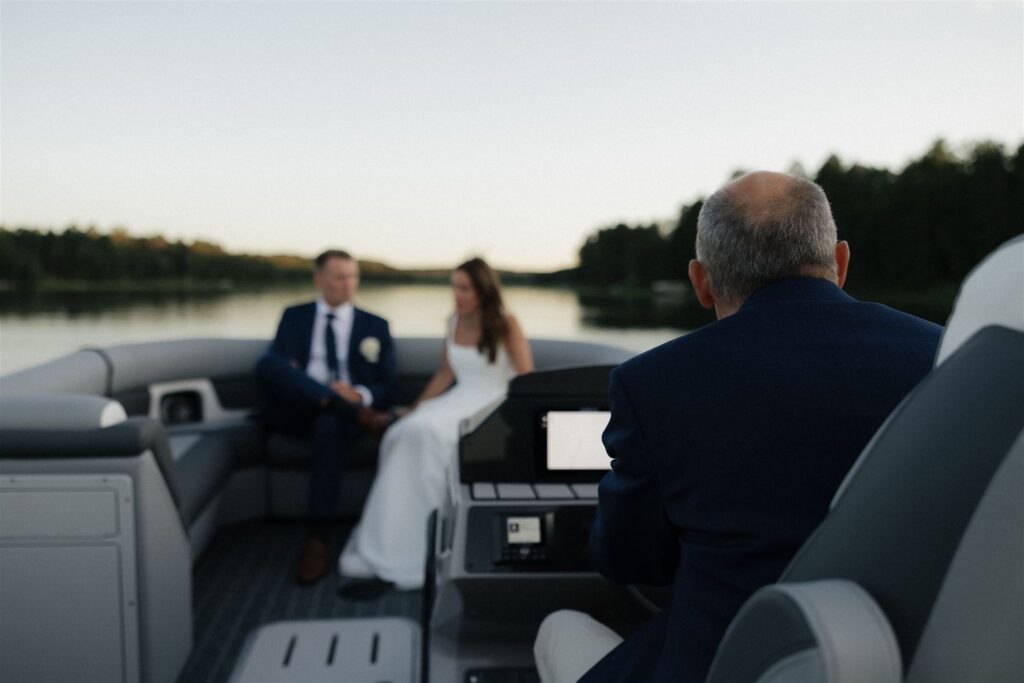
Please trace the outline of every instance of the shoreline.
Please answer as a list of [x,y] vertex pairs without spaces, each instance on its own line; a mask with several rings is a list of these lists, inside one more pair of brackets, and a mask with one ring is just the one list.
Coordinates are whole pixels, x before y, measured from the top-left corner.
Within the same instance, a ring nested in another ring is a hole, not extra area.
[[[277,281],[189,280],[99,281],[64,279],[48,279],[30,287],[15,287],[0,281],[0,297],[4,304],[0,309],[19,308],[23,314],[33,309],[33,300],[88,297],[93,296],[115,302],[129,296],[153,297],[157,299],[180,297],[218,297],[249,293],[284,291],[307,291],[310,287],[308,279]],[[671,311],[677,311],[681,321],[691,328],[712,320],[711,316],[694,301],[689,286],[678,282],[666,290],[656,286],[620,285],[603,287],[571,282],[520,277],[506,279],[503,284],[509,288],[534,288],[552,291],[568,291],[574,293],[584,307],[617,311],[621,314],[610,318],[606,315],[596,316],[602,323],[617,327],[634,327],[632,309],[658,309],[660,319],[673,318]],[[960,287],[955,284],[938,284],[922,288],[853,286],[845,289],[854,297],[862,301],[880,303],[944,325]],[[363,277],[366,289],[395,286],[448,286],[447,278],[431,277]],[[103,301],[97,301],[98,308],[103,308]]]

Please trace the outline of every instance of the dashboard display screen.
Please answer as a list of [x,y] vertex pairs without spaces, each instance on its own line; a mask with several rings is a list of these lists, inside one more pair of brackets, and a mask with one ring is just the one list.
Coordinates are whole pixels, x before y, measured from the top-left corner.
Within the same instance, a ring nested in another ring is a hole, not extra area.
[[546,433],[546,466],[548,470],[560,471],[573,470],[606,470],[610,468],[611,460],[604,448],[601,436],[610,419],[610,412],[595,410],[561,411],[551,410],[544,415],[542,425]]

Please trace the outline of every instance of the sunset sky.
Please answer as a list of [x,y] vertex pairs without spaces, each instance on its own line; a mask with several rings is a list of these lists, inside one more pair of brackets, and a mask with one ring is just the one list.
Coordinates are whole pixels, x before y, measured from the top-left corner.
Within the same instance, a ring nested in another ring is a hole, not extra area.
[[507,269],[548,269],[572,265],[584,236],[600,226],[673,219],[682,204],[713,191],[736,168],[786,170],[796,160],[812,172],[834,151],[844,160],[898,168],[942,136],[954,146],[989,139],[1014,148],[1024,140],[1024,3],[825,3],[159,2],[4,2],[0,6],[0,221],[7,227],[61,228],[70,224],[217,242],[234,251],[310,255],[330,245],[400,266],[449,265],[476,253]]

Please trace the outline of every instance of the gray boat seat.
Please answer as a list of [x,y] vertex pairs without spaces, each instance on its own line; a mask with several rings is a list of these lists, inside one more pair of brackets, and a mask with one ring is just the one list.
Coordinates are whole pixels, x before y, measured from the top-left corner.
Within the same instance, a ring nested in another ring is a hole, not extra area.
[[[945,346],[942,361],[902,403],[869,443],[837,493],[828,516],[801,549],[777,583],[752,595],[729,627],[710,670],[708,683],[885,680],[915,682],[1024,681],[1024,454],[1024,332],[1018,320],[975,316],[969,300],[1019,296],[1003,289],[976,291],[972,282],[1017,282],[1024,267],[1024,258],[1003,259],[999,254],[985,261],[967,280],[949,327],[959,329],[958,316],[971,315],[970,333],[961,344]],[[987,310],[1009,311],[1011,319],[1023,313],[1014,307],[987,306]],[[1010,279],[988,272],[992,266],[1010,268]],[[1003,246],[1020,255],[1021,239]]]
[[729,634],[730,649],[720,651],[730,662],[719,664],[715,680],[756,681],[760,683],[798,683],[809,682],[848,683],[901,683],[902,675],[899,645],[883,611],[866,591],[853,582],[842,580],[823,580],[798,583],[774,584],[756,593],[744,607]]
[[977,265],[964,281],[956,299],[953,311],[943,333],[935,364],[941,363],[975,333],[985,326],[995,324],[1024,332],[1024,233],[1006,242]]
[[119,402],[98,396],[75,394],[56,393],[13,395],[5,393],[0,395],[0,429],[55,430],[59,431],[104,428],[123,422],[128,418],[125,409]]
[[81,460],[100,457],[131,457],[147,451],[151,452],[169,493],[177,507],[181,508],[182,496],[178,475],[164,428],[160,423],[148,418],[126,416],[124,409],[118,402],[98,396],[67,394],[0,395],[0,459],[22,460],[45,459],[62,459]]
[[183,497],[167,436],[161,423],[144,417],[125,418],[123,407],[109,399],[87,395],[3,395],[0,404],[0,581],[0,680],[174,681],[191,649],[191,552],[182,515]]
[[217,433],[177,435],[171,438],[170,442],[181,490],[180,507],[182,518],[188,528],[192,525],[210,502],[223,488],[234,468],[234,461],[231,441],[226,435]]

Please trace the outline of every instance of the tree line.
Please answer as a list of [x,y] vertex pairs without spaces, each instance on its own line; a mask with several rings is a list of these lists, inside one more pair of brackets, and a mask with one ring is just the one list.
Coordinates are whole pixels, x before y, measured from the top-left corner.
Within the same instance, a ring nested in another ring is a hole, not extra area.
[[[840,239],[849,240],[853,257],[847,288],[855,292],[905,291],[955,287],[982,258],[1000,244],[1024,230],[1024,144],[1008,155],[998,143],[977,143],[958,155],[940,138],[920,158],[912,160],[899,172],[857,164],[845,165],[836,155],[831,156],[811,178],[824,189],[832,208]],[[597,288],[618,285],[646,287],[659,280],[685,280],[688,261],[693,257],[697,220],[704,198],[683,206],[671,225],[617,225],[600,229],[588,237],[579,251],[579,280]]]
[[[229,253],[217,244],[204,241],[170,241],[161,236],[135,237],[122,228],[105,235],[93,227],[83,229],[72,225],[61,231],[44,231],[23,227],[11,230],[0,226],[0,281],[17,289],[33,289],[42,285],[76,285],[80,287],[122,285],[128,288],[144,288],[149,285],[174,286],[221,286],[257,284],[270,286],[309,281],[312,259],[289,255],[272,256]],[[410,282],[447,278],[447,271],[402,271],[374,261],[360,261],[365,279]]]
[[[135,237],[122,228],[105,235],[93,227],[83,229],[72,225],[61,231],[43,231],[23,227],[11,230],[0,226],[0,284],[20,290],[30,290],[45,286],[73,286],[83,289],[98,286],[131,289],[145,289],[150,286],[169,288],[192,285],[198,288],[241,285],[271,286],[309,281],[312,259],[289,255],[266,256],[228,253],[216,243],[169,241],[161,236]],[[450,272],[446,269],[398,269],[373,260],[359,260],[363,279],[369,281],[399,283],[446,282]],[[564,284],[572,282],[575,270],[550,273],[502,272],[502,280],[516,284]]]
[[[998,245],[1024,230],[1024,144],[1008,155],[998,143],[977,143],[958,155],[939,139],[918,159],[913,160],[898,172],[856,164],[846,165],[833,154],[811,178],[824,188],[832,207],[840,238],[851,242],[853,261],[847,287],[856,292],[923,291],[954,287],[980,259]],[[308,258],[233,254],[210,242],[170,241],[160,236],[134,237],[121,228],[108,234],[72,226],[60,232],[23,228],[7,229],[0,224],[0,282],[25,290],[47,283],[118,284],[139,287],[148,284],[282,284],[307,281],[311,270]],[[599,229],[587,238],[579,251],[579,267],[552,273],[501,273],[508,283],[584,285],[593,291],[619,287],[647,290],[658,280],[686,280],[687,263],[694,255],[697,218],[703,203],[702,198],[683,206],[671,224],[619,225]],[[444,281],[446,270],[399,270],[377,262],[360,261],[365,280],[403,282]],[[797,165],[792,171],[807,175]]]
[[219,245],[198,241],[188,244],[181,241],[169,241],[161,237],[131,237],[124,229],[103,235],[93,228],[85,230],[72,226],[61,232],[28,229],[0,230],[0,278],[20,288],[29,288],[49,280],[97,283],[176,281],[181,282],[263,281],[280,283],[309,277],[309,266],[277,261],[270,257],[226,253]]

